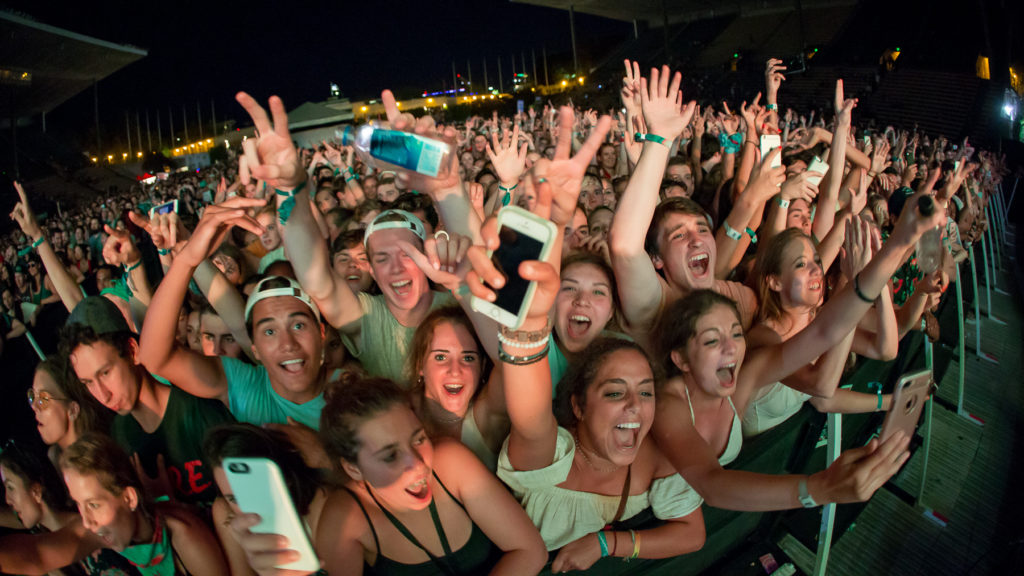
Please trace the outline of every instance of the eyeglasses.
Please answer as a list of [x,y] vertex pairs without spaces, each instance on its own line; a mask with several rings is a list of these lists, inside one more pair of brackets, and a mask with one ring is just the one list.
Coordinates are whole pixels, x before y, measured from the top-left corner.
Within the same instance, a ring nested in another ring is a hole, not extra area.
[[37,395],[33,389],[27,389],[27,397],[30,408],[34,405],[41,409],[45,409],[49,402],[53,400],[62,401],[70,401],[70,399],[55,397],[46,392],[41,392]]

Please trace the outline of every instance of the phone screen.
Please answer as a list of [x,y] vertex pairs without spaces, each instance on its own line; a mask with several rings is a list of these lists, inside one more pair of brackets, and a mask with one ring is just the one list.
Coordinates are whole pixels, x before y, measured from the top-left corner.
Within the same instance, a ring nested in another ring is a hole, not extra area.
[[167,214],[175,211],[175,202],[168,202],[154,207],[153,212],[155,215]]
[[521,263],[525,261],[539,259],[543,248],[543,243],[532,237],[505,226],[499,230],[500,246],[493,254],[492,259],[498,271],[506,277],[506,283],[504,287],[496,292],[497,297],[493,304],[513,315],[518,316],[520,308],[525,297],[530,283],[519,275],[518,270]]

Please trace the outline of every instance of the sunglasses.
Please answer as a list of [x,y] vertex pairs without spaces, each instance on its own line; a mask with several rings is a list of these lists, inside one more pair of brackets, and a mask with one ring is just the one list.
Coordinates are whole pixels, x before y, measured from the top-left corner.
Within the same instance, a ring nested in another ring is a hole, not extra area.
[[27,398],[30,407],[35,406],[44,410],[51,400],[63,401],[70,401],[70,399],[55,397],[46,392],[35,393],[34,389],[27,389]]

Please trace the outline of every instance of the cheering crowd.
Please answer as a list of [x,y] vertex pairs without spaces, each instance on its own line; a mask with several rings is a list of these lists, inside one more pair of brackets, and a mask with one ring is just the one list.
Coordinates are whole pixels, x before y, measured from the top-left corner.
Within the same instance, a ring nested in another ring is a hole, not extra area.
[[[24,188],[12,215],[19,229],[2,240],[3,347],[29,337],[42,355],[27,396],[31,410],[41,443],[7,442],[0,457],[7,504],[0,525],[26,531],[0,537],[0,572],[27,574],[299,574],[282,568],[301,558],[299,543],[256,528],[261,519],[239,507],[225,468],[228,458],[267,458],[276,463],[323,571],[330,574],[530,574],[590,569],[598,561],[671,558],[700,550],[706,540],[702,504],[737,511],[769,511],[868,500],[910,457],[903,433],[844,452],[831,466],[812,475],[769,475],[728,469],[745,440],[779,425],[809,402],[820,412],[861,413],[888,410],[890,395],[858,393],[839,387],[851,355],[889,361],[908,332],[937,326],[933,313],[969,243],[985,230],[984,208],[1004,172],[1003,160],[962,142],[899,127],[855,127],[856,100],[845,98],[841,79],[827,112],[788,110],[779,99],[786,69],[775,59],[766,62],[764,91],[736,104],[691,102],[680,90],[681,74],[627,61],[617,114],[539,103],[522,113],[445,124],[399,111],[392,93],[383,91],[387,128],[446,142],[450,150],[437,177],[377,165],[372,157],[330,141],[313,149],[295,148],[282,101],[272,96],[267,110],[244,92],[238,95],[258,134],[208,169],[174,175],[46,218],[36,217]],[[557,232],[548,260],[524,262],[517,273],[537,285],[522,325],[512,330],[475,309],[471,300],[493,301],[507,279],[487,253],[500,247],[496,214],[514,204],[554,224]],[[938,227],[943,239],[939,262],[918,262],[918,241]],[[176,209],[159,215],[149,209],[175,199]],[[761,148],[764,135],[778,135],[781,147]],[[927,196],[937,209],[920,209]]]

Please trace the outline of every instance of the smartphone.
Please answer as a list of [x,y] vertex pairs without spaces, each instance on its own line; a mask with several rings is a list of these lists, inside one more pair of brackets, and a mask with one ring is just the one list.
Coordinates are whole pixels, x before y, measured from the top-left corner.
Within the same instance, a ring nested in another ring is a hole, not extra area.
[[304,524],[297,512],[277,464],[267,458],[224,458],[223,469],[239,506],[243,512],[259,514],[261,522],[250,530],[255,533],[266,533],[286,536],[289,541],[289,547],[300,554],[299,560],[276,567],[282,569],[314,572],[320,569],[320,563],[314,551]]
[[897,384],[892,397],[891,406],[884,420],[880,437],[880,441],[884,442],[898,431],[903,431],[907,437],[912,436],[915,430],[921,415],[923,407],[928,398],[933,380],[932,370],[922,370],[903,375]]
[[153,207],[150,211],[150,216],[166,214],[173,212],[174,213],[178,213],[178,200],[175,199],[170,201]]
[[499,248],[491,253],[491,257],[495,266],[506,278],[505,286],[496,292],[497,299],[493,302],[472,297],[471,308],[512,329],[518,329],[524,321],[536,288],[536,283],[525,280],[518,273],[521,262],[532,260],[545,260],[549,254],[557,233],[556,227],[553,223],[516,206],[508,206],[499,211],[498,220]]
[[818,172],[822,174],[822,176],[812,176],[807,178],[807,181],[815,185],[819,185],[825,174],[827,174],[829,167],[828,163],[822,161],[819,157],[815,156],[808,167],[808,171]]
[[[781,137],[777,134],[766,134],[761,136],[760,147],[762,161],[772,149],[777,148],[781,146]],[[781,153],[773,160],[770,167],[773,168],[778,167],[782,165]]]

